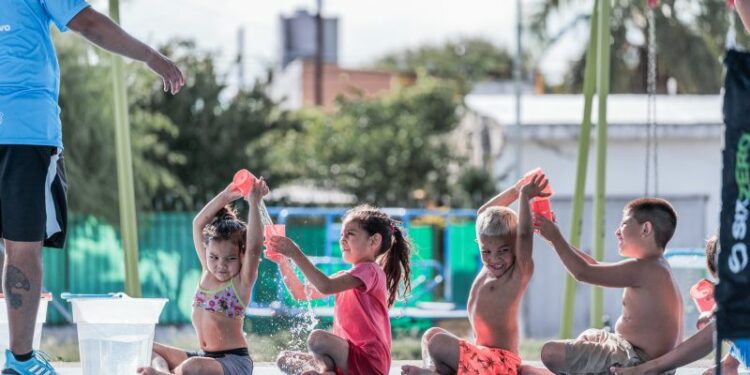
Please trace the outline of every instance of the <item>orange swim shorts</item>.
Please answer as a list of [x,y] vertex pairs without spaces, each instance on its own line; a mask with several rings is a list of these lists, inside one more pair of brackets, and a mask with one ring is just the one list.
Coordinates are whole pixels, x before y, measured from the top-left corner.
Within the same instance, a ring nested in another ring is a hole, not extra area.
[[516,375],[522,363],[521,359],[517,354],[503,349],[480,346],[472,344],[465,340],[459,340],[459,361],[457,375],[469,375],[492,374],[503,375],[507,374]]

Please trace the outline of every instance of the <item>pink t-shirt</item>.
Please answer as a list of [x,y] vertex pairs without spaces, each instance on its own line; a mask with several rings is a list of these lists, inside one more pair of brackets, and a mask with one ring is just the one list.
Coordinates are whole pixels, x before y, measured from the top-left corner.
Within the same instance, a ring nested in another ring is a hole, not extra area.
[[[382,374],[388,374],[391,361],[390,349],[391,345],[391,333],[387,302],[386,274],[376,262],[365,262],[357,265],[346,272],[362,281],[362,287],[352,289],[336,294],[334,312],[333,333],[349,341],[367,360],[368,366]],[[365,358],[357,358],[361,360]]]

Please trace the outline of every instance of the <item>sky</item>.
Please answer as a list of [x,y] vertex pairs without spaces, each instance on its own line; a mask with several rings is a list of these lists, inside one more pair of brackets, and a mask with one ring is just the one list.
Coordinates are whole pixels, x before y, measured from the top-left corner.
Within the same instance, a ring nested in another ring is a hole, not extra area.
[[[324,16],[335,16],[339,18],[339,64],[346,67],[361,67],[390,52],[429,43],[436,44],[463,36],[484,37],[515,52],[515,0],[324,0]],[[211,50],[220,53],[220,68],[227,72],[238,49],[237,34],[240,27],[245,29],[245,66],[247,81],[263,73],[265,67],[278,62],[279,28],[279,15],[292,15],[298,9],[314,10],[316,6],[316,0],[275,0],[269,1],[247,0],[176,0],[166,1],[140,0],[120,0],[121,25],[135,36],[151,44],[158,44],[174,38],[189,38],[195,40],[199,48]],[[542,66],[543,71],[553,79],[564,70],[571,50],[569,46],[565,48],[553,48],[547,53]],[[523,18],[527,20],[532,8],[542,0],[522,0]],[[93,6],[100,11],[107,11],[107,1],[93,0]],[[580,35],[570,37],[580,40]]]

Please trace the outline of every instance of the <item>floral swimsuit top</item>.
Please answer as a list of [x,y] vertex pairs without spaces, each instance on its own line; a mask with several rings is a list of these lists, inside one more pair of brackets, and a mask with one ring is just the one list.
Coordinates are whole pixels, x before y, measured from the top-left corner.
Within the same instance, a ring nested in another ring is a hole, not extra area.
[[207,311],[222,314],[229,318],[236,319],[244,319],[244,314],[246,305],[241,299],[232,279],[215,290],[207,290],[198,286],[194,296],[193,307],[200,307]]

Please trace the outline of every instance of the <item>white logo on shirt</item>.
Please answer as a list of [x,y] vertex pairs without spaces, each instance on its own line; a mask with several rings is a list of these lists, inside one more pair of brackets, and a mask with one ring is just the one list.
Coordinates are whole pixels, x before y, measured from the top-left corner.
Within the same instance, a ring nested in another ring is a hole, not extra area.
[[0,126],[3,122],[4,116],[4,113],[2,112],[0,112]]
[[0,27],[0,32],[10,32],[11,30],[12,29],[10,24],[1,24]]

